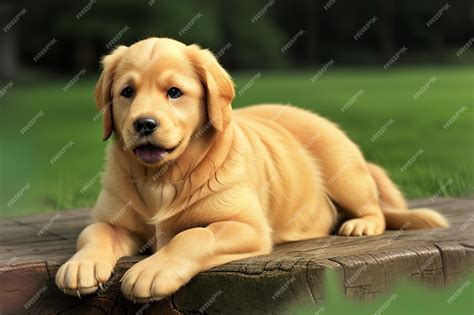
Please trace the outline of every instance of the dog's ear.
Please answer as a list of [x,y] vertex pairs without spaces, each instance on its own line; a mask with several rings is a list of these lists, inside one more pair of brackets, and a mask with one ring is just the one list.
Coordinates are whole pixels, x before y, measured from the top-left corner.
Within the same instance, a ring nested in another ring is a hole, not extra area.
[[111,135],[113,130],[112,103],[112,98],[111,91],[115,70],[120,60],[128,48],[125,46],[119,46],[110,54],[102,58],[102,66],[103,70],[95,87],[95,92],[94,92],[97,109],[103,114],[103,141],[107,140]]
[[218,62],[212,53],[206,49],[202,49],[197,45],[188,46],[189,56],[195,70],[199,77],[204,88],[207,106],[207,111],[209,120],[213,127],[220,132],[224,132],[231,119],[231,112],[232,114],[231,103],[235,96],[235,92],[233,82],[229,75]]

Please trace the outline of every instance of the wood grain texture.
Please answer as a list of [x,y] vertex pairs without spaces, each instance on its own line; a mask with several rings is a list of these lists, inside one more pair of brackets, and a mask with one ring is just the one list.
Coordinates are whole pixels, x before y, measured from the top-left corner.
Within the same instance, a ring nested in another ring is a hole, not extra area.
[[58,267],[73,254],[77,235],[91,221],[87,209],[0,220],[0,312],[4,314],[26,312],[40,314],[75,313],[83,311],[94,314],[149,313],[170,314],[193,313],[273,313],[289,311],[290,307],[301,305],[320,305],[324,297],[324,275],[327,268],[334,269],[347,296],[360,300],[367,300],[393,287],[401,277],[412,279],[428,287],[441,287],[463,279],[469,273],[474,271],[474,201],[470,199],[422,199],[409,202],[412,207],[431,207],[445,214],[452,225],[448,229],[388,231],[381,236],[349,237],[332,236],[277,246],[271,255],[261,256],[229,263],[200,274],[173,296],[162,301],[148,304],[135,304],[122,297],[118,280],[129,267],[146,256],[128,257],[120,260],[111,279],[98,294],[80,298],[66,296],[54,286],[54,277]]

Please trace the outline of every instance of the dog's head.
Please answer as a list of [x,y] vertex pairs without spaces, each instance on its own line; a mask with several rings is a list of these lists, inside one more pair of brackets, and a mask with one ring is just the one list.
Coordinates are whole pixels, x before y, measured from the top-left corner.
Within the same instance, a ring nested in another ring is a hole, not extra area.
[[139,161],[148,166],[159,166],[178,157],[186,150],[194,134],[206,132],[224,133],[231,119],[231,103],[235,94],[232,80],[225,70],[221,67],[212,53],[195,45],[188,46],[174,40],[163,38],[151,38],[136,43],[129,47],[121,46],[103,58],[103,71],[96,86],[95,93],[97,107],[103,114],[104,140],[108,139],[114,131],[124,149],[133,151]]

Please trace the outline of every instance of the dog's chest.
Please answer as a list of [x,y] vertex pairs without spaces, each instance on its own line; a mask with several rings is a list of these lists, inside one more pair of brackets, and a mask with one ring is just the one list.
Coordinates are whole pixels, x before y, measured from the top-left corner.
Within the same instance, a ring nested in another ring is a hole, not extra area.
[[172,185],[164,182],[154,182],[156,181],[148,182],[149,181],[138,184],[137,187],[150,217],[156,216],[157,212],[167,207],[171,204],[175,197],[176,191]]

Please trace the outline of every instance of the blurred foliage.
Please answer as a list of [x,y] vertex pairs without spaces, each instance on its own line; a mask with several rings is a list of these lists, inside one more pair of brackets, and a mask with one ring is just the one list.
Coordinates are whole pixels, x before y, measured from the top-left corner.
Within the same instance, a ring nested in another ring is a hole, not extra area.
[[[424,0],[420,1],[400,0],[367,0],[363,1],[333,0],[300,0],[290,1],[268,0],[242,1],[234,0],[166,1],[146,0],[142,1],[120,0],[85,0],[70,2],[59,0],[43,1],[7,1],[0,5],[0,15],[5,25],[24,7],[29,12],[11,29],[15,36],[21,64],[70,72],[81,68],[96,69],[99,57],[111,50],[106,45],[120,34],[116,44],[129,44],[150,36],[167,36],[189,43],[197,43],[218,53],[229,41],[232,45],[220,60],[228,68],[259,68],[301,66],[311,66],[324,63],[333,58],[340,63],[363,64],[384,63],[403,46],[407,46],[410,52],[401,62],[455,61],[455,52],[471,39],[474,13],[474,2],[467,0],[453,0],[431,27],[425,24],[447,4],[444,0]],[[32,58],[54,38],[58,41],[36,64]],[[378,19],[359,40],[352,37],[374,16]],[[285,54],[281,50],[301,29],[304,33]],[[180,34],[181,30],[194,21],[186,32]],[[259,19],[251,20],[261,12]],[[83,15],[77,18],[82,10]]]
[[[19,23],[19,38],[28,38],[28,41],[19,41],[19,48],[24,64],[32,64],[31,58],[54,38],[59,42],[40,60],[42,65],[60,70],[69,70],[73,68],[89,67],[97,63],[99,56],[105,54],[110,50],[107,44],[113,40],[115,36],[120,36],[115,45],[124,44],[128,45],[147,37],[171,37],[189,44],[198,43],[203,47],[210,48],[216,53],[230,41],[233,55],[228,57],[229,63],[249,67],[279,65],[284,65],[284,59],[280,51],[281,46],[287,39],[272,19],[260,19],[257,27],[250,29],[250,25],[238,27],[242,22],[242,17],[247,16],[245,22],[251,25],[250,18],[262,8],[262,2],[245,2],[233,1],[219,2],[210,0],[196,1],[185,0],[177,2],[171,1],[160,1],[150,6],[147,2],[139,2],[123,0],[88,2],[76,2],[72,5],[59,0],[50,0],[47,4],[36,2],[28,6],[29,16]],[[90,9],[78,20],[75,16],[88,5],[90,2]],[[184,32],[180,33],[194,18],[194,24]]]
[[[302,309],[294,308],[290,308],[291,312],[284,312],[299,315],[338,315],[342,314],[361,315],[371,314],[386,315],[416,314],[418,315],[473,314],[474,310],[474,304],[473,300],[474,292],[474,287],[472,283],[474,280],[474,274],[471,273],[463,279],[446,285],[445,287],[439,288],[431,286],[428,281],[414,281],[410,279],[403,278],[398,280],[395,287],[382,294],[378,294],[374,297],[370,298],[368,293],[365,301],[362,303],[345,295],[343,289],[340,284],[340,280],[334,270],[325,270],[324,300],[317,306],[313,305]],[[291,301],[294,297],[293,293],[285,292],[288,296],[287,299]]]

